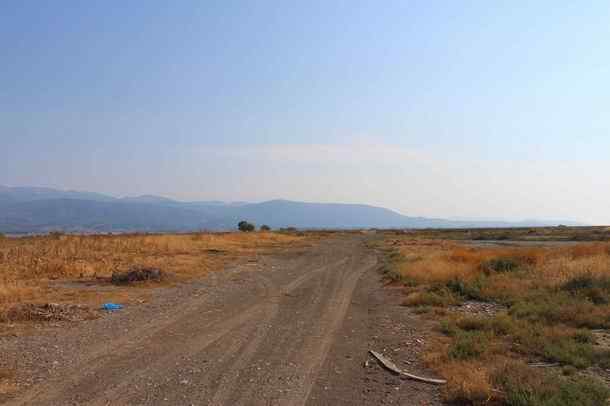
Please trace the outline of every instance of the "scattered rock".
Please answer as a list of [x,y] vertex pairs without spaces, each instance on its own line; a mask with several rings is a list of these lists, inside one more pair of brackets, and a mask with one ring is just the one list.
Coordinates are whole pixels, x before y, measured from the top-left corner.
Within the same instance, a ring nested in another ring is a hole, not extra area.
[[506,310],[506,307],[497,303],[474,301],[465,301],[462,305],[456,306],[451,306],[450,309],[457,312],[485,316],[493,316],[501,311]]

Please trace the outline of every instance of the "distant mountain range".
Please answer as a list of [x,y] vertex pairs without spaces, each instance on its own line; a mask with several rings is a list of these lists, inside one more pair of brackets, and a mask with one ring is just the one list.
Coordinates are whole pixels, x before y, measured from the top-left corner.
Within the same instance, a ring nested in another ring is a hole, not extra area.
[[[273,200],[260,203],[228,203],[216,201],[182,202],[158,196],[149,195],[119,198],[91,192],[65,191],[48,188],[16,187],[0,186],[0,232],[16,234],[23,233],[41,233],[58,230],[72,232],[105,232],[156,231],[160,232],[205,230],[218,231],[235,229],[239,220],[247,220],[258,225],[266,224],[273,228],[292,227],[314,229],[326,228],[339,229],[368,228],[457,228],[543,226],[560,224],[532,220],[520,222],[450,220],[405,216],[388,209],[366,205],[329,203],[309,203],[284,200]],[[561,222],[566,225],[578,225],[572,222]]]

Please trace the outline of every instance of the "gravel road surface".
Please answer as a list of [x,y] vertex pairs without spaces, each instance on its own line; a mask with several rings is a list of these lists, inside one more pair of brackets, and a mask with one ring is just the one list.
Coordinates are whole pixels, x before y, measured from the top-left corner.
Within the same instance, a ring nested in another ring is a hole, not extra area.
[[108,315],[96,320],[38,329],[32,335],[1,338],[0,366],[15,371],[19,390],[14,394],[0,399],[1,403],[9,405],[361,405],[402,404],[411,405],[441,405],[438,387],[397,378],[381,368],[366,352],[370,349],[384,352],[400,366],[414,373],[431,374],[422,367],[419,356],[428,330],[407,308],[400,306],[401,294],[398,289],[384,287],[380,280],[377,255],[365,244],[368,237],[351,235],[324,240],[309,247],[292,248],[233,265],[224,271],[212,273],[202,281],[158,290],[150,302]]

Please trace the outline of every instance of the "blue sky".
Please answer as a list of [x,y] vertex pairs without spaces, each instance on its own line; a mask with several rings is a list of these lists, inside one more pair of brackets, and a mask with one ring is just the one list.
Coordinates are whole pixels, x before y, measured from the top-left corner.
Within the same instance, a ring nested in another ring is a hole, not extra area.
[[258,200],[280,197],[306,200],[358,202],[383,205],[411,215],[509,218],[563,218],[610,224],[609,202],[610,102],[610,5],[607,1],[576,2],[402,1],[375,2],[151,1],[69,2],[9,1],[0,2],[0,142],[0,184],[49,186],[99,191],[118,195],[150,193],[185,199]]

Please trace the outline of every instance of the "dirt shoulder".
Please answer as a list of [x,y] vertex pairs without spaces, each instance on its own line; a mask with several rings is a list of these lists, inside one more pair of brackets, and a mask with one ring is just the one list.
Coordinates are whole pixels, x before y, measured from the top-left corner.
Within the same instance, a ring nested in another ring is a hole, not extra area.
[[265,405],[408,404],[425,405],[440,404],[437,387],[400,379],[383,370],[366,353],[371,348],[384,353],[410,372],[428,374],[419,361],[426,330],[409,311],[400,306],[401,294],[384,288],[380,280],[376,253],[366,247],[363,236],[343,236],[322,241],[310,247],[291,248],[232,265],[223,272],[210,273],[203,280],[154,291],[146,305],[132,306],[98,319],[63,325],[59,328],[50,326],[41,327],[28,336],[0,338],[0,369],[12,375],[10,388],[0,395],[0,401],[7,405],[124,404],[258,404]]

